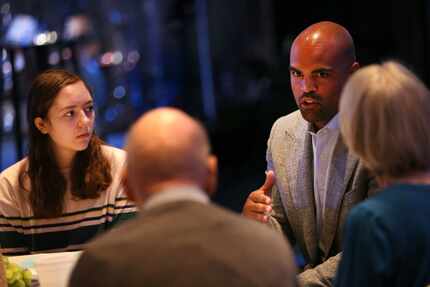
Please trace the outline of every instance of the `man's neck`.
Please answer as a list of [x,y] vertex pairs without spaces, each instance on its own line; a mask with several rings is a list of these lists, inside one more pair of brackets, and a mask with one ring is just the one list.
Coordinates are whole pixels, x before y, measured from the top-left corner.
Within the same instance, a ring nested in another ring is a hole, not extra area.
[[327,123],[328,122],[314,122],[316,123],[311,123],[312,132],[313,130],[316,133],[317,132],[324,127]]
[[336,112],[336,114],[332,116],[329,120],[324,121],[320,121],[312,123],[311,124],[311,131],[315,132],[316,133],[321,129],[322,129],[327,126],[336,129],[338,128],[338,115]]

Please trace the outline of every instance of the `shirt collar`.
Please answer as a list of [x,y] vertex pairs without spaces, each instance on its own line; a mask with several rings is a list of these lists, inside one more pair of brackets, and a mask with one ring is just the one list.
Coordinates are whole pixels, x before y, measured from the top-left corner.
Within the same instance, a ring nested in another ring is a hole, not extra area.
[[198,202],[205,203],[209,203],[209,198],[207,194],[202,190],[196,186],[190,185],[175,187],[171,188],[167,188],[154,194],[149,197],[141,207],[141,210],[147,210],[167,203],[174,202],[180,200],[185,200]]
[[310,128],[309,128],[308,132],[312,135],[320,134],[321,131],[339,131],[339,114],[337,113],[325,126],[316,132],[315,131],[314,127],[311,126],[314,126],[310,124]]
[[339,114],[337,113],[328,123],[324,128],[326,128],[330,130],[339,130]]

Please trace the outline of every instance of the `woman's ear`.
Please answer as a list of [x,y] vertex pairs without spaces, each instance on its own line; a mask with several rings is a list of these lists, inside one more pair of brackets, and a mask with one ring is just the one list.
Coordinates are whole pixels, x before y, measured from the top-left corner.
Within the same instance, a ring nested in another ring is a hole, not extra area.
[[34,119],[34,123],[37,129],[43,134],[47,134],[48,132],[48,130],[46,124],[42,118],[41,117],[37,117]]

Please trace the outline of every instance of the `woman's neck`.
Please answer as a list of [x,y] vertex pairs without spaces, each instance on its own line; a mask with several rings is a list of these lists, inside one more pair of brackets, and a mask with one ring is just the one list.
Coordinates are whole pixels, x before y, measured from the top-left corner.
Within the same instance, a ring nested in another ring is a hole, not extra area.
[[61,171],[68,171],[72,168],[73,162],[77,152],[72,150],[58,149],[54,150],[58,166]]

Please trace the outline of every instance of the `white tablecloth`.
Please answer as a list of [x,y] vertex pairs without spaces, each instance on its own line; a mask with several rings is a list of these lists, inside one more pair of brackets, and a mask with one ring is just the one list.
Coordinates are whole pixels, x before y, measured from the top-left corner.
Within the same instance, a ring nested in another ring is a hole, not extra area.
[[9,257],[10,262],[14,262],[24,268],[30,269],[33,274],[34,284],[31,286],[50,287],[66,287],[72,270],[82,251],[75,251],[71,252],[45,253]]

